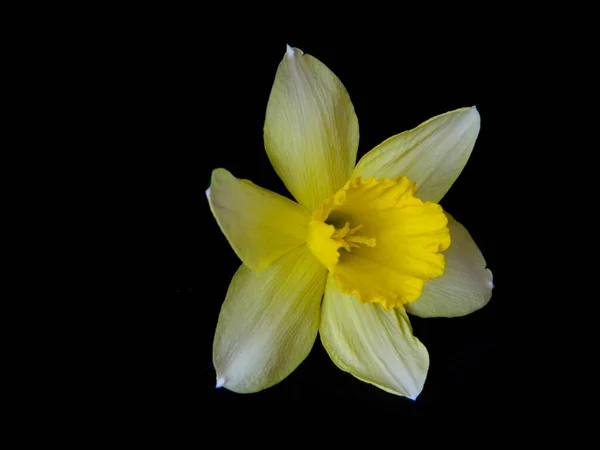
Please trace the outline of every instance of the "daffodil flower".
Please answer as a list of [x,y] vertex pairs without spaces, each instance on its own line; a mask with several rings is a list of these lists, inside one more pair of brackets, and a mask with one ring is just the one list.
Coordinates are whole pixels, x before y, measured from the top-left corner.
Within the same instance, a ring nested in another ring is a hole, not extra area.
[[422,391],[429,365],[429,355],[424,345],[413,335],[407,312],[420,317],[452,317],[466,315],[484,306],[492,296],[492,276],[481,253],[465,228],[437,205],[459,175],[468,160],[480,129],[480,117],[476,107],[459,109],[432,118],[412,130],[395,135],[370,151],[355,165],[359,136],[358,122],[348,93],[338,78],[319,60],[289,46],[277,72],[268,103],[264,128],[264,142],[270,162],[297,202],[236,177],[223,168],[214,169],[207,195],[212,213],[242,264],[233,277],[220,312],[214,340],[213,357],[218,386],[240,393],[256,392],[274,385],[289,375],[308,355],[318,334],[333,362],[341,369],[388,392],[415,399]]

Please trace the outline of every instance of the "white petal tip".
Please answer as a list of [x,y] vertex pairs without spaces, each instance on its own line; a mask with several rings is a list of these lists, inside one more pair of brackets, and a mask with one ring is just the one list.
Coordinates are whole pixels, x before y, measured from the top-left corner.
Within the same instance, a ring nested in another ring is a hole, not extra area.
[[474,118],[475,120],[479,120],[480,115],[478,110],[476,106],[472,106],[468,111],[467,116]]
[[218,378],[216,381],[216,388],[220,388],[224,386],[225,383],[225,379],[221,378]]
[[287,43],[286,45],[286,55],[289,57],[293,57],[295,53],[295,49],[289,45]]
[[480,122],[480,114],[476,106],[473,106],[471,110],[471,114],[475,117],[475,121]]
[[206,197],[209,198],[210,194],[210,185],[205,192]]
[[487,273],[488,271],[489,277],[488,284],[490,288],[494,288],[495,287],[493,281],[493,274],[491,270],[486,268]]

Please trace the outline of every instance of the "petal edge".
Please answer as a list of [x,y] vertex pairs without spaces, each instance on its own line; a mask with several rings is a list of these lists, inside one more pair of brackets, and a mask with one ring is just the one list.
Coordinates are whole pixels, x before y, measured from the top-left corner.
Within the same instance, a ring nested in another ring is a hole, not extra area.
[[289,47],[278,68],[267,106],[264,128],[264,141],[267,154],[275,170],[295,199],[312,212],[324,200],[335,193],[349,178],[356,161],[358,145],[358,121],[348,93],[338,77],[320,61],[296,48]]
[[405,305],[408,312],[413,315],[424,318],[439,317],[458,317],[466,315],[483,308],[491,299],[493,287],[493,278],[491,270],[486,267],[486,262],[481,252],[465,227],[447,214],[451,239],[451,246],[444,252],[446,263],[446,269],[443,275],[426,283],[420,298],[413,302]]
[[399,176],[405,176],[416,183],[417,195],[422,200],[438,203],[458,177],[469,159],[480,129],[480,116],[476,107],[458,109],[433,117],[414,128],[403,132],[387,139],[362,157],[353,172],[353,176],[384,178],[393,178]]
[[210,208],[219,226],[233,249],[244,264],[254,271],[262,271],[282,255],[304,243],[310,218],[310,214],[300,205],[278,194],[258,186],[248,180],[238,179],[225,169],[220,168],[212,171],[211,184],[206,193]]
[[253,272],[242,265],[233,277],[220,313],[213,344],[213,362],[216,370],[217,386],[239,393],[257,392],[277,384],[285,378],[304,360],[311,350],[317,335],[320,319],[320,303],[326,279],[326,271],[303,246],[288,253],[260,273]]
[[329,276],[323,301],[320,334],[323,345],[334,363],[342,370],[348,372],[357,378],[390,393],[415,400],[422,390],[429,366],[429,356],[426,348],[413,334],[409,319],[402,307],[387,312],[380,304],[361,304],[355,296],[341,293],[332,276]]

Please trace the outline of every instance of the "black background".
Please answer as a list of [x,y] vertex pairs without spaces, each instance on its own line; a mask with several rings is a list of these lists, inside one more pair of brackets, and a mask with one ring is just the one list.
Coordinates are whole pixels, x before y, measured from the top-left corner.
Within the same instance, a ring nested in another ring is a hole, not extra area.
[[[522,54],[500,39],[477,40],[478,29],[430,36],[405,32],[394,37],[321,35],[288,31],[262,34],[232,29],[217,35],[176,19],[124,40],[112,72],[122,93],[120,117],[130,117],[134,132],[130,152],[135,156],[134,169],[144,177],[137,196],[150,203],[152,212],[142,231],[152,230],[145,250],[153,262],[152,279],[145,282],[152,292],[147,302],[142,301],[138,321],[142,326],[132,352],[143,356],[140,375],[132,382],[134,391],[144,386],[141,403],[154,417],[175,423],[177,427],[211,427],[232,420],[268,421],[297,416],[309,421],[341,416],[375,422],[429,417],[483,419],[494,416],[517,400],[514,383],[529,383],[512,369],[516,356],[511,353],[517,332],[510,318],[520,295],[508,287],[524,258],[515,258],[514,228],[524,224],[522,216],[505,214],[521,208],[518,181],[523,169],[513,161],[533,158],[534,149],[514,144],[523,112],[516,107],[534,91],[535,83],[523,71]],[[205,195],[213,168],[222,167],[265,188],[290,196],[270,165],[263,146],[262,133],[265,109],[276,70],[288,43],[322,60],[345,84],[358,116],[360,131],[359,158],[383,140],[448,110],[475,105],[481,114],[481,131],[469,163],[440,204],[469,229],[494,275],[493,298],[485,308],[466,317],[451,319],[422,319],[410,316],[415,334],[429,350],[431,364],[424,390],[416,401],[390,395],[335,368],[318,339],[310,355],[286,380],[262,392],[243,395],[215,388],[215,373],[212,363],[212,342],[219,311],[230,280],[240,263],[213,219]]]
[[[62,438],[83,436],[91,443],[129,431],[131,443],[165,434],[172,449],[177,438],[191,437],[196,444],[237,443],[252,438],[287,446],[307,434],[380,436],[400,446],[411,433],[408,418],[459,421],[451,436],[432,427],[427,434],[416,434],[422,444],[440,438],[465,442],[469,437],[487,443],[529,425],[545,413],[561,420],[587,408],[561,408],[564,398],[589,402],[582,374],[595,353],[584,348],[584,335],[596,329],[582,324],[592,311],[593,267],[579,257],[562,257],[560,246],[584,250],[586,259],[594,255],[592,190],[586,192],[580,171],[593,153],[593,145],[576,146],[573,141],[586,127],[581,123],[593,101],[576,62],[593,60],[584,45],[591,27],[579,26],[587,12],[546,5],[531,12],[504,4],[468,5],[448,4],[450,12],[428,2],[422,12],[405,3],[373,11],[363,4],[326,13],[325,8],[294,4],[269,6],[198,3],[185,8],[148,3],[141,6],[24,6],[21,16],[6,16],[15,29],[6,45],[18,57],[6,68],[17,80],[6,89],[18,99],[9,117],[19,123],[17,152],[24,160],[24,175],[13,189],[35,186],[34,196],[48,204],[43,211],[33,202],[23,202],[34,229],[16,243],[43,240],[45,245],[21,251],[23,259],[38,265],[41,273],[28,272],[22,288],[25,323],[9,342],[33,340],[16,365],[23,373],[24,386],[16,390],[18,405]],[[495,288],[489,305],[466,317],[450,319],[411,319],[415,334],[429,349],[431,364],[424,390],[416,401],[388,394],[335,368],[317,338],[311,354],[286,380],[262,392],[243,395],[216,388],[211,347],[220,307],[239,262],[211,215],[205,195],[212,170],[219,167],[289,197],[264,153],[262,130],[271,85],[288,43],[323,61],[345,84],[358,116],[360,132],[359,158],[383,140],[448,110],[475,105],[481,114],[481,131],[468,165],[440,204],[468,228],[494,275]],[[479,440],[475,423],[485,422],[496,430]],[[36,425],[25,423],[27,435],[47,437]],[[540,423],[553,438],[556,429]],[[250,424],[251,434],[239,431]],[[32,295],[31,286],[43,291]]]

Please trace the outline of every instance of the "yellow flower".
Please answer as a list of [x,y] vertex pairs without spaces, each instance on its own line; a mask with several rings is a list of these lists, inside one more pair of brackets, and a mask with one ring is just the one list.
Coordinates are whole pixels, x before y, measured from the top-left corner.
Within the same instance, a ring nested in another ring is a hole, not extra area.
[[217,375],[217,386],[241,393],[256,392],[276,384],[290,374],[309,354],[318,333],[330,357],[339,368],[388,392],[415,399],[422,390],[429,365],[428,351],[414,335],[406,312],[422,317],[452,317],[466,315],[484,306],[492,296],[492,276],[479,249],[465,229],[437,205],[465,166],[479,132],[480,118],[476,107],[459,109],[432,118],[416,128],[391,137],[365,155],[355,166],[359,135],[355,111],[343,84],[322,62],[289,46],[276,75],[267,108],[264,130],[265,149],[274,168],[298,203],[234,176],[224,169],[214,169],[207,197],[215,219],[243,264],[233,277],[220,313],[213,346],[213,360]]

